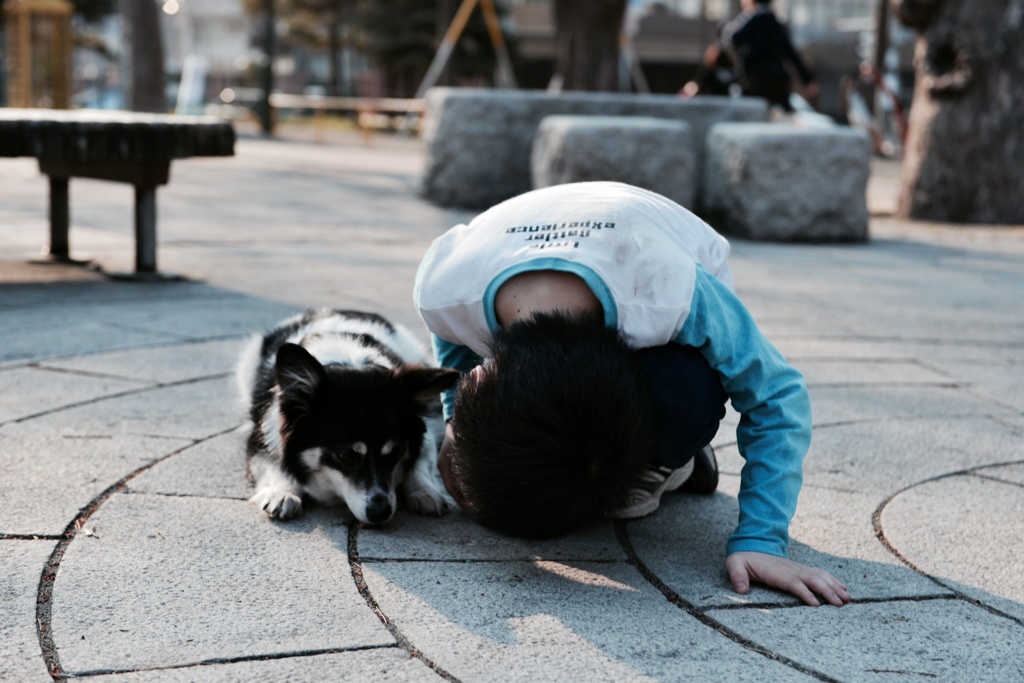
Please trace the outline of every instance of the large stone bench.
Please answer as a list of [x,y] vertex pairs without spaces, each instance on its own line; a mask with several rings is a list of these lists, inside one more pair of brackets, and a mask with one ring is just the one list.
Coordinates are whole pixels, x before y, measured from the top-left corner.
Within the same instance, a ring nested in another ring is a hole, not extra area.
[[75,263],[71,257],[68,238],[70,217],[68,197],[69,178],[84,177],[132,184],[135,188],[136,277],[142,279],[157,278],[156,243],[156,188],[169,182],[170,161],[194,156],[231,156],[234,152],[235,133],[229,122],[209,117],[142,114],[116,111],[82,110],[71,111],[0,108],[0,157],[36,157],[41,172],[50,178],[50,260]]
[[866,190],[870,167],[870,144],[864,133],[845,127],[802,129],[788,124],[725,123],[712,126],[707,139],[703,189],[703,212],[708,221],[719,230],[755,240],[778,241],[864,241],[868,239],[868,218]]
[[619,181],[659,193],[684,206],[692,206],[696,188],[696,154],[690,125],[682,121],[645,117],[599,116],[548,116],[541,121],[533,142],[531,159],[533,187],[537,188],[566,183],[601,180]]
[[670,95],[643,95],[624,93],[569,92],[556,95],[540,91],[434,88],[427,92],[423,135],[427,152],[422,191],[425,197],[441,205],[484,208],[531,189],[531,148],[537,128],[544,117],[555,115],[641,116],[683,121],[690,125],[697,154],[697,168],[702,169],[703,142],[710,126],[720,122],[763,121],[767,119],[767,102],[752,98],[700,97],[685,99]]

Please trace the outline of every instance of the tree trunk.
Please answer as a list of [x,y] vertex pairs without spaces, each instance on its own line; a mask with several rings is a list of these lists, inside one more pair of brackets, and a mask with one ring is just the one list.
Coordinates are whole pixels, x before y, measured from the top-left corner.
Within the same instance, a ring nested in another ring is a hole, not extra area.
[[904,163],[904,178],[899,210],[901,216],[924,220],[971,223],[1024,223],[1024,175],[1019,168],[1024,157],[1024,30],[1024,0],[893,0],[892,7],[901,21],[919,32],[915,58],[916,82]]
[[618,70],[620,33],[627,0],[554,0],[554,12],[556,29],[555,72],[562,80],[562,89],[567,90],[611,91],[618,89]]
[[159,23],[159,9],[153,0],[122,0],[122,26],[125,55],[122,61],[122,80],[124,92],[124,108],[135,111],[165,113],[168,109],[164,68],[164,57],[162,36]]
[[344,0],[334,0],[327,11],[327,45],[328,61],[327,94],[337,96],[341,94],[341,83],[340,62],[342,47],[341,33],[343,21]]

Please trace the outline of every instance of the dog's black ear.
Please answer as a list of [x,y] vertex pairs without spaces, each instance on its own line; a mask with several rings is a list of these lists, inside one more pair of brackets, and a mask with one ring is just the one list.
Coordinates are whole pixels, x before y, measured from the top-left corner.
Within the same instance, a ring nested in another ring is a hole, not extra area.
[[439,400],[439,394],[443,391],[452,387],[458,382],[460,375],[459,371],[443,368],[437,368],[414,365],[401,366],[395,373],[395,377],[410,395],[415,402],[425,407],[430,405]]
[[293,343],[285,343],[277,351],[275,363],[275,375],[282,392],[282,402],[288,404],[293,409],[310,407],[319,387],[327,375],[320,362],[301,346]]

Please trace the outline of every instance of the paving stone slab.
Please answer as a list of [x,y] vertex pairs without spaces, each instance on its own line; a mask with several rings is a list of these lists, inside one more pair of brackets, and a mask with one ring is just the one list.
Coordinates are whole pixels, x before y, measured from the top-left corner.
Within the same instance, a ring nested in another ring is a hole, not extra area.
[[[1015,616],[1024,632],[1024,588],[1020,581],[1020,569],[1024,564],[1024,484],[996,481],[978,476],[957,476],[923,483],[900,493],[884,509],[881,522],[886,538],[903,556],[920,570],[963,591],[972,598]],[[977,471],[988,475],[990,469]]]
[[599,523],[561,539],[538,541],[511,538],[486,529],[475,522],[462,510],[457,509],[442,518],[416,515],[403,510],[383,529],[362,529],[358,536],[359,556],[364,559],[409,559],[439,561],[510,561],[540,559],[561,560],[620,561],[627,557],[616,539],[612,523]]
[[1024,485],[1024,464],[1010,465],[980,469],[975,471],[975,475],[994,478],[1003,481]]
[[[927,302],[919,301],[913,304],[909,301],[902,305],[885,311],[865,304],[849,308],[845,313],[857,316],[857,323],[853,330],[859,334],[878,337],[893,335],[919,340],[941,340],[945,343],[978,344],[984,346],[1017,346],[1020,342],[1022,329],[1020,324],[1006,321],[1004,316],[995,311],[985,315],[966,316],[962,319],[951,320],[962,315],[955,306],[939,306],[930,310]],[[948,315],[937,315],[935,310],[946,311]],[[1006,301],[1004,305],[1013,306],[1014,302]]]
[[196,663],[204,660],[395,644],[393,639],[356,590],[346,555],[347,529],[329,518],[310,515],[288,524],[273,524],[245,501],[160,496],[116,495],[89,519],[99,537],[78,537],[68,546],[55,581],[52,602],[54,642],[65,671],[115,670]]
[[627,563],[541,562],[469,563],[364,563],[364,574],[369,589],[385,616],[431,661],[459,680],[579,680],[594,681],[712,679],[727,681],[814,680],[740,646],[672,605]]
[[930,344],[910,340],[875,338],[856,336],[843,337],[822,335],[799,336],[784,332],[770,337],[775,345],[784,351],[786,356],[799,366],[804,360],[829,359],[845,359],[855,362],[859,360],[916,361],[931,363],[943,359],[968,361],[973,364],[979,362],[1006,362],[1007,354],[1013,349],[990,345],[984,346],[967,343],[949,343],[942,339]]
[[80,355],[147,345],[166,345],[168,341],[199,340],[246,335],[296,311],[295,306],[252,297],[198,283],[170,282],[156,286],[143,283],[77,283],[31,288],[41,299],[33,302],[31,296],[18,298],[18,306],[3,307],[0,299],[0,310],[8,324],[0,334],[3,350],[0,361],[33,360]]
[[84,354],[91,352],[130,348],[147,344],[167,342],[168,336],[143,330],[134,330],[111,326],[98,322],[88,322],[74,325],[74,335],[67,334],[69,327],[66,323],[62,326],[59,317],[52,317],[52,327],[21,328],[18,317],[5,309],[2,313],[5,325],[0,329],[0,364],[22,364],[29,361]]
[[883,497],[923,480],[964,469],[1014,461],[1021,457],[1020,434],[990,418],[958,417],[952,429],[950,419],[905,419],[868,422],[817,428],[804,466],[805,484],[849,490],[880,493]]
[[[98,314],[104,312],[113,318],[118,317],[121,306],[135,302],[198,299],[211,290],[203,283],[184,281],[171,283],[119,282],[104,278],[95,281],[83,282],[76,281],[39,284],[8,282],[0,290],[0,302],[7,313],[18,316],[18,323],[30,328],[38,327],[59,328],[64,324],[94,321],[106,322]],[[67,317],[63,320],[53,320],[53,311],[61,311]]]
[[[724,475],[716,494],[708,497],[679,494],[666,495],[657,511],[651,516],[626,525],[629,539],[638,557],[660,580],[677,594],[698,608],[728,605],[770,603],[799,604],[797,598],[755,585],[747,595],[735,594],[724,570],[726,540],[735,528],[738,517],[737,495],[739,476]],[[804,487],[791,529],[790,558],[807,565],[825,569],[845,583],[856,600],[928,596],[951,593],[905,566],[877,541],[870,519],[879,501],[869,495]]]
[[0,589],[0,647],[4,651],[0,661],[0,680],[26,682],[51,680],[42,657],[36,627],[36,597],[40,576],[56,542],[52,540],[0,540]]
[[253,494],[252,488],[246,478],[245,442],[247,433],[237,429],[193,445],[152,467],[131,480],[126,487],[126,492],[135,493],[192,496],[246,500]]
[[902,680],[981,681],[999,683],[1024,679],[1024,630],[1016,623],[959,600],[937,599],[925,601],[906,601],[845,606],[841,609],[792,608],[715,610],[709,614],[722,623],[772,651],[780,653],[838,680],[874,682]]
[[287,681],[291,683],[320,683],[326,680],[379,681],[383,683],[412,683],[440,679],[420,658],[412,657],[403,649],[395,646],[319,655],[299,656],[253,661],[222,663],[209,663],[197,666],[92,676],[88,680],[106,683],[221,683],[227,681],[241,683],[257,680],[272,681]]
[[0,507],[0,533],[60,535],[83,507],[121,478],[156,459],[188,445],[190,441],[134,434],[79,430],[58,420],[51,425],[41,426],[34,424],[9,425],[0,429],[0,469],[4,474],[0,479],[0,498],[5,504]]
[[809,386],[842,384],[846,386],[879,384],[888,385],[947,385],[956,382],[950,376],[914,362],[869,360],[860,361],[852,360],[816,360],[805,359],[796,365],[804,375]]
[[163,297],[120,302],[115,310],[105,303],[97,305],[96,316],[117,325],[144,331],[167,340],[205,339],[229,336],[242,336],[263,328],[268,320],[276,320],[295,313],[294,307],[271,301],[266,301],[206,287],[195,289],[186,295],[172,296],[173,288],[182,283],[166,283]]
[[844,423],[856,421],[891,419],[910,419],[952,418],[963,419],[993,415],[1007,415],[1012,413],[1012,409],[997,404],[956,387],[914,386],[910,387],[894,386],[866,387],[854,386],[826,387],[810,387],[814,424],[818,425]]
[[148,387],[135,393],[97,401],[35,418],[32,423],[39,428],[66,429],[78,434],[97,436],[121,434],[130,434],[177,439],[200,440],[239,426],[245,417],[239,407],[234,376],[221,376],[213,378],[163,386]]
[[1024,412],[1024,385],[1019,381],[1020,364],[1006,362],[968,363],[943,359],[929,361],[936,367],[965,383],[972,392]]
[[1005,416],[1000,416],[993,419],[1001,424],[1009,426],[1011,428],[1019,431],[1024,429],[1024,415],[1009,415]]
[[0,424],[12,422],[68,406],[130,391],[146,386],[145,382],[123,378],[101,377],[36,367],[0,369]]
[[44,362],[42,368],[58,368],[67,370],[128,378],[159,383],[167,383],[233,372],[246,339],[241,338],[162,346],[118,351]]

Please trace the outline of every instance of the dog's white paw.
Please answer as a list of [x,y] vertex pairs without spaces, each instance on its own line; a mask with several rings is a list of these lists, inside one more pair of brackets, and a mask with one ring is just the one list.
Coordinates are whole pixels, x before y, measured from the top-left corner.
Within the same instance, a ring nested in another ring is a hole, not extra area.
[[264,489],[256,493],[250,500],[263,510],[273,519],[285,520],[294,518],[302,513],[302,498],[289,490],[280,490]]
[[406,506],[416,514],[439,516],[443,515],[456,506],[455,501],[445,492],[435,487],[412,484],[406,487]]

